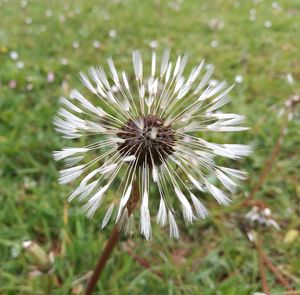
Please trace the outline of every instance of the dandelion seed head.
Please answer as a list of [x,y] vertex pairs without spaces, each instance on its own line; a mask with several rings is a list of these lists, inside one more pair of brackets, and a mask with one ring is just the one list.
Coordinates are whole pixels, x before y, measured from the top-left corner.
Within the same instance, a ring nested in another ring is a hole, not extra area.
[[[239,170],[217,165],[215,158],[222,157],[230,159],[239,159],[248,155],[252,151],[249,146],[241,144],[225,144],[209,142],[204,139],[205,133],[218,132],[243,132],[249,128],[241,125],[245,118],[239,114],[219,112],[221,108],[229,102],[229,95],[232,88],[224,81],[219,81],[212,78],[214,68],[211,64],[205,65],[203,60],[188,73],[185,69],[188,58],[186,54],[178,57],[174,62],[170,60],[170,51],[166,50],[160,58],[153,51],[149,69],[144,65],[139,50],[132,53],[133,68],[130,74],[116,68],[112,58],[107,59],[108,72],[103,66],[92,67],[87,74],[81,73],[80,78],[90,93],[86,96],[77,90],[71,89],[68,96],[60,98],[61,107],[54,119],[55,128],[64,137],[71,140],[83,137],[87,138],[87,145],[78,147],[68,147],[53,153],[55,160],[65,162],[66,168],[60,171],[60,183],[79,182],[78,186],[69,197],[69,202],[76,198],[84,203],[83,209],[90,219],[104,205],[107,209],[101,223],[102,229],[113,219],[126,232],[131,233],[134,227],[134,216],[140,212],[140,231],[148,241],[151,237],[151,208],[156,206],[158,210],[156,217],[157,223],[162,226],[168,225],[171,237],[178,238],[180,233],[175,219],[180,215],[188,225],[198,218],[205,218],[208,213],[198,194],[209,194],[221,205],[230,205],[230,193],[237,189],[238,181],[246,179],[246,174]],[[140,209],[129,214],[127,207],[135,182],[140,186]],[[113,199],[106,192],[114,186],[117,192]],[[212,175],[218,182],[211,183]],[[152,186],[156,187],[156,194],[153,194]]]

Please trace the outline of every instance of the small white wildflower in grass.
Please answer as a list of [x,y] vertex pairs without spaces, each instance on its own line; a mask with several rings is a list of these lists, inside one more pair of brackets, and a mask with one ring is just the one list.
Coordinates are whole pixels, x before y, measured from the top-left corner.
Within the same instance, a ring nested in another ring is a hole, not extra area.
[[32,18],[30,17],[26,17],[25,19],[25,23],[29,25],[30,24],[32,23]]
[[256,15],[256,10],[257,9],[253,8],[249,10],[249,14],[252,15]]
[[214,48],[217,47],[219,43],[218,42],[217,40],[213,40],[214,41],[211,41],[210,45],[212,45],[210,46]]
[[80,45],[78,41],[74,41],[72,44],[72,47],[75,49],[79,48],[79,44]]
[[17,68],[19,69],[23,69],[24,67],[24,62],[20,61],[19,60],[16,64]]
[[109,35],[111,38],[115,38],[117,35],[117,31],[114,29],[113,29],[109,31]]
[[268,21],[265,21],[264,26],[267,28],[271,28],[272,26],[272,22],[270,20],[266,20]]
[[12,89],[15,89],[17,86],[17,81],[15,80],[10,80],[8,84],[8,87]]
[[47,17],[51,17],[53,14],[52,10],[51,9],[47,9],[45,13],[45,14]]
[[50,84],[51,83],[55,80],[55,74],[52,72],[48,72],[47,76],[47,80]]
[[272,7],[275,11],[279,12],[282,11],[282,7],[280,6],[278,2],[274,2],[272,3]]
[[101,43],[97,40],[94,40],[93,43],[93,47],[96,48],[100,48]]
[[243,76],[241,75],[236,75],[235,77],[235,81],[237,84],[241,84],[244,80]]
[[11,51],[9,54],[10,58],[13,60],[17,60],[19,56],[18,54],[19,53],[15,51]]
[[235,1],[234,4],[235,9],[236,8],[240,7],[240,2],[239,1]]
[[64,15],[60,15],[59,17],[59,21],[62,23],[64,23],[66,19]]
[[67,65],[68,63],[68,59],[64,57],[62,59],[61,57],[60,63],[63,65]]
[[152,40],[151,42],[150,40],[149,46],[154,49],[158,47],[158,41],[154,40]]
[[[189,72],[185,71],[188,55],[179,56],[172,63],[169,59],[170,51],[166,50],[160,59],[153,51],[149,70],[144,67],[140,51],[134,51],[132,55],[135,78],[133,81],[125,71],[117,70],[112,59],[108,59],[108,73],[100,66],[90,68],[88,75],[81,73],[81,80],[91,94],[87,96],[75,89],[71,90],[68,97],[60,97],[61,106],[54,120],[56,130],[68,139],[86,138],[87,143],[79,147],[67,147],[60,151],[53,152],[55,160],[65,160],[66,168],[60,171],[60,183],[64,184],[77,180],[79,184],[71,194],[69,200],[76,198],[85,203],[83,207],[88,217],[92,217],[100,206],[106,206],[107,211],[100,226],[105,227],[113,217],[117,223],[126,224],[126,232],[132,232],[133,216],[128,217],[126,205],[130,198],[134,183],[139,183],[140,191],[140,231],[149,240],[151,236],[151,219],[150,208],[157,208],[156,222],[162,226],[169,225],[170,235],[177,238],[180,234],[176,223],[177,207],[181,208],[183,218],[188,224],[199,218],[205,218],[208,212],[201,200],[202,193],[210,193],[219,204],[228,205],[231,201],[228,194],[237,188],[237,181],[245,179],[247,173],[219,165],[218,157],[237,159],[248,155],[251,150],[249,146],[240,144],[213,143],[204,139],[205,133],[246,131],[248,127],[240,126],[245,117],[232,113],[221,113],[219,109],[229,102],[229,95],[232,88],[225,81],[210,83],[213,72],[213,65],[205,66],[203,60]],[[113,199],[107,199],[107,191],[115,185]],[[218,181],[211,184],[212,175]],[[151,186],[156,187],[157,193],[153,193]],[[147,71],[147,78],[143,77]]]
[[30,83],[29,83],[26,85],[26,89],[29,91],[31,91],[33,89],[33,85]]
[[27,6],[28,2],[27,0],[21,0],[20,3],[20,7],[25,8]]
[[216,31],[220,30],[224,28],[224,22],[222,20],[215,18],[211,19],[208,23],[208,26],[211,31]]
[[286,76],[287,83],[290,85],[293,85],[294,83],[294,79],[292,74],[291,73],[287,73]]
[[76,13],[77,15],[81,13],[81,8],[80,7],[76,7],[74,11],[75,11],[75,15]]
[[110,19],[110,14],[106,11],[102,11],[100,12],[104,20],[107,21]]

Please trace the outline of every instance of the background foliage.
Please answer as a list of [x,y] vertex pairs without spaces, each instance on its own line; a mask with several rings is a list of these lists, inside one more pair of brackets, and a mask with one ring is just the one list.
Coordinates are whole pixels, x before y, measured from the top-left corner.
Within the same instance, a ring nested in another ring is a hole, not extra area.
[[[228,208],[221,208],[210,198],[205,201],[211,213],[208,219],[187,227],[180,223],[181,237],[179,241],[169,240],[168,231],[154,225],[153,239],[149,244],[137,234],[130,240],[124,239],[109,262],[98,288],[99,294],[212,294],[238,295],[250,294],[261,289],[256,250],[248,240],[243,226],[246,213],[252,208],[245,206],[244,200],[258,180],[260,172],[278,137],[283,119],[278,114],[290,96],[299,92],[300,68],[300,4],[298,0],[272,2],[267,0],[245,1],[222,0],[210,1],[143,1],[135,0],[113,1],[32,1],[0,0],[0,198],[2,206],[0,212],[0,294],[69,294],[79,294],[85,281],[79,279],[93,268],[100,251],[110,233],[112,226],[103,231],[99,231],[100,215],[90,221],[83,215],[79,204],[66,205],[66,197],[72,187],[59,186],[57,180],[58,164],[54,163],[51,153],[67,144],[54,131],[52,119],[58,107],[58,97],[66,94],[70,88],[81,87],[77,74],[92,65],[103,64],[108,56],[113,56],[117,67],[132,72],[131,51],[138,48],[142,50],[144,61],[148,66],[152,46],[160,53],[167,47],[171,48],[173,57],[186,51],[190,54],[190,67],[203,58],[216,65],[216,79],[224,79],[233,84],[239,74],[243,77],[242,83],[237,83],[232,95],[231,111],[247,115],[247,124],[253,128],[247,133],[223,135],[215,139],[250,144],[256,149],[249,159],[236,165],[249,172],[250,177],[234,198],[234,205]],[[267,229],[264,233],[264,250],[273,262],[286,276],[294,288],[300,290],[299,195],[299,121],[291,120],[288,126],[288,131],[269,177],[255,197],[271,208],[274,219],[281,225],[281,231]],[[41,267],[22,246],[24,240],[32,240],[48,254],[54,255],[51,274],[37,275],[36,269]],[[282,285],[278,283],[272,273],[267,272],[267,279],[272,294],[284,294]]]

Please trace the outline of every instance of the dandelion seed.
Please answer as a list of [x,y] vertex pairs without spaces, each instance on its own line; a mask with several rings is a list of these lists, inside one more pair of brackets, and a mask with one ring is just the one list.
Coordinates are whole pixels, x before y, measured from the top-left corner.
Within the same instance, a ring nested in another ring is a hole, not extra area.
[[[212,65],[204,65],[203,60],[185,77],[184,71],[187,61],[187,55],[181,56],[173,63],[169,59],[170,53],[168,49],[160,59],[153,52],[149,70],[143,65],[141,53],[133,51],[133,71],[136,78],[129,81],[125,72],[117,70],[112,59],[108,59],[108,75],[102,67],[92,67],[87,75],[81,74],[82,82],[90,92],[89,99],[76,90],[71,90],[69,96],[60,99],[62,105],[54,119],[56,130],[68,139],[85,137],[89,143],[85,146],[65,149],[54,152],[55,159],[65,161],[66,168],[60,172],[60,183],[68,183],[76,180],[80,182],[78,186],[69,197],[70,201],[76,198],[85,203],[84,210],[89,217],[93,216],[102,205],[108,208],[101,224],[102,229],[112,219],[128,232],[132,232],[133,216],[128,214],[127,205],[135,182],[140,183],[140,209],[132,214],[140,213],[140,230],[147,240],[151,238],[151,205],[157,208],[156,222],[162,226],[169,225],[170,237],[179,238],[179,231],[174,217],[182,216],[187,224],[198,218],[205,218],[208,213],[197,193],[209,193],[220,205],[228,205],[230,201],[229,194],[238,187],[236,180],[243,180],[247,176],[243,171],[219,166],[215,160],[219,156],[231,159],[237,159],[247,156],[251,151],[250,147],[240,144],[221,144],[209,142],[198,136],[207,132],[236,132],[248,129],[239,125],[245,117],[232,113],[221,113],[220,108],[229,102],[229,94],[232,87],[211,78],[214,69]],[[107,196],[106,191],[115,184],[117,193],[112,199]],[[150,186],[157,187],[157,198],[150,190]],[[215,176],[219,183],[210,184],[211,175]],[[149,78],[143,78],[146,72],[151,73]],[[177,214],[176,208],[181,208],[182,214]]]

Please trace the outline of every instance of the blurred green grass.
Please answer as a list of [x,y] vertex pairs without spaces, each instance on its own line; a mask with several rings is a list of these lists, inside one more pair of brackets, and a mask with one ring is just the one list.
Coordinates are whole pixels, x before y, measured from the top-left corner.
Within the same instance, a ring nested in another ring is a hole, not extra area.
[[[0,198],[2,206],[0,213],[0,294],[47,294],[48,276],[30,276],[31,264],[21,247],[24,240],[34,240],[48,253],[52,250],[55,254],[53,277],[58,278],[49,294],[68,294],[72,283],[93,268],[112,227],[99,231],[100,214],[91,221],[84,217],[78,204],[65,205],[70,188],[57,185],[58,164],[54,163],[51,153],[68,144],[53,131],[52,119],[58,107],[58,97],[65,94],[70,87],[81,87],[78,77],[79,71],[86,71],[90,65],[104,64],[107,57],[113,56],[117,66],[132,72],[131,51],[138,48],[142,50],[145,62],[149,64],[151,41],[157,41],[157,51],[161,52],[167,47],[172,48],[172,56],[186,52],[190,54],[190,67],[203,58],[216,65],[215,79],[225,79],[232,84],[237,75],[243,75],[244,82],[235,86],[230,111],[247,115],[247,124],[253,128],[247,133],[216,136],[218,140],[252,144],[256,148],[251,157],[236,164],[249,172],[250,178],[234,198],[235,206],[220,209],[210,198],[206,203],[210,209],[210,217],[187,228],[181,223],[181,239],[177,241],[169,240],[167,231],[155,225],[152,242],[148,243],[136,234],[130,247],[135,254],[151,262],[151,269],[144,269],[131,255],[121,250],[129,244],[124,240],[111,259],[99,284],[99,294],[207,294],[244,295],[261,290],[256,253],[240,228],[240,223],[248,209],[238,206],[258,179],[259,172],[270,153],[279,134],[282,118],[277,115],[287,99],[300,91],[300,20],[300,4],[298,0],[278,1],[282,10],[272,8],[272,1],[140,1],[136,0],[110,1],[7,1],[0,0]],[[284,238],[291,229],[300,230],[299,215],[299,121],[293,120],[289,124],[283,147],[266,182],[256,197],[268,204],[281,227],[281,231],[270,230],[264,234],[264,248],[274,263],[289,276],[294,287],[300,290],[300,248],[299,237],[293,243],[283,243]],[[284,294],[282,286],[278,284],[272,274],[266,273],[272,294]],[[287,73],[291,73],[296,81],[293,85],[287,84]],[[54,82],[46,81],[48,73],[54,73]],[[11,51],[18,52],[18,61],[10,57]],[[213,27],[221,22],[225,25],[221,30]],[[114,39],[110,35],[111,29],[117,31]],[[271,21],[272,27],[266,28],[265,21]],[[251,13],[256,15],[256,21],[250,20]],[[155,271],[161,271],[163,278],[156,275]],[[214,39],[219,43],[216,47],[212,46]]]

